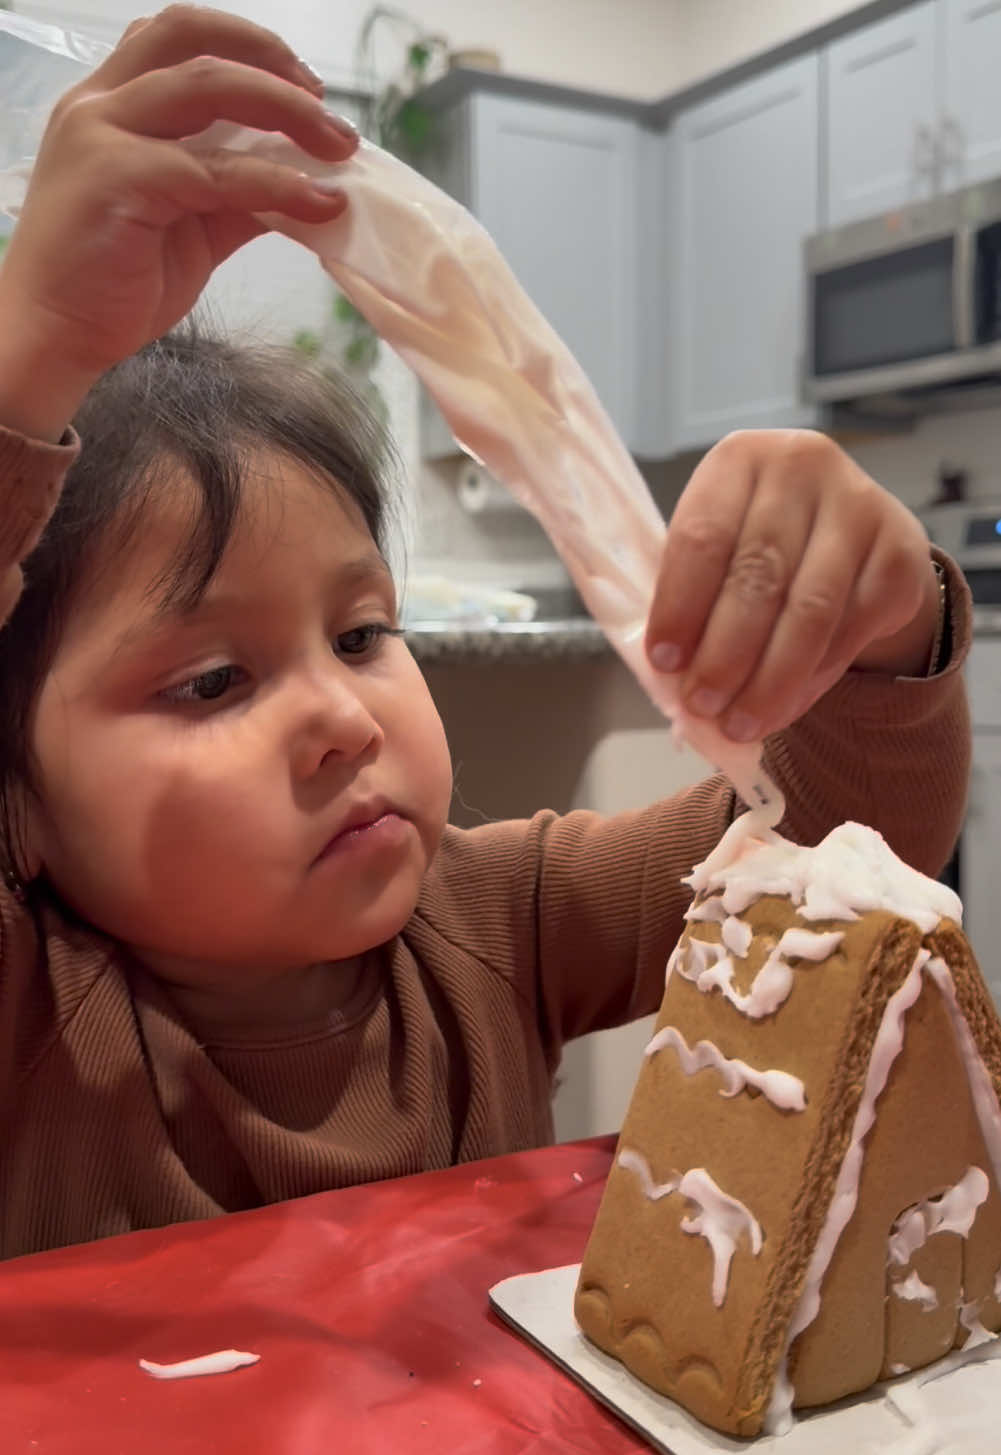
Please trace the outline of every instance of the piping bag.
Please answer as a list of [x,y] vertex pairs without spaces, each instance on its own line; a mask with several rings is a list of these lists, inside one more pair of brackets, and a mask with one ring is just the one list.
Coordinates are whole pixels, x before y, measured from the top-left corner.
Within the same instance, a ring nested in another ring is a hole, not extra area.
[[[687,714],[679,699],[679,677],[655,671],[644,651],[644,632],[666,536],[665,524],[637,468],[579,364],[521,287],[486,231],[462,206],[396,158],[363,140],[355,157],[334,167],[312,158],[285,137],[219,122],[183,143],[194,151],[222,146],[275,161],[317,177],[335,178],[350,200],[346,212],[329,224],[305,224],[274,213],[260,220],[312,250],[341,290],[422,380],[462,448],[508,488],[539,521],[567,568],[587,608],[656,706],[672,721],[676,743],[686,742],[727,776],[750,809],[757,830],[775,826],[785,810],[782,795],[761,767],[761,743],[735,744],[711,721]],[[4,12],[0,16],[0,94],[4,97],[7,161],[0,152],[0,207],[16,216],[47,115],[60,94],[100,61],[105,48],[79,35]]]

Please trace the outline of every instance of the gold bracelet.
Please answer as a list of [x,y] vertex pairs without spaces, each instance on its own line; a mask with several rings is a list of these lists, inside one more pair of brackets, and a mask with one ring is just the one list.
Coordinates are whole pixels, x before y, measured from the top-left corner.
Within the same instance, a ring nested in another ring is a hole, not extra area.
[[940,661],[948,617],[947,573],[940,562],[933,559],[932,563],[938,583],[938,613],[935,632],[929,657],[929,663],[926,675],[930,677],[941,671],[944,664]]

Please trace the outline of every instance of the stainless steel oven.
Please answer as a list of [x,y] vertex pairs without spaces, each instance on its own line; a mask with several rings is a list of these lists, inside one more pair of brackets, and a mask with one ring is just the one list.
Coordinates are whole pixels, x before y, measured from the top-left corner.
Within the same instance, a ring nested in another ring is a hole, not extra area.
[[806,243],[806,276],[809,290],[806,393],[817,401],[844,402],[1001,380],[1001,178],[812,236]]

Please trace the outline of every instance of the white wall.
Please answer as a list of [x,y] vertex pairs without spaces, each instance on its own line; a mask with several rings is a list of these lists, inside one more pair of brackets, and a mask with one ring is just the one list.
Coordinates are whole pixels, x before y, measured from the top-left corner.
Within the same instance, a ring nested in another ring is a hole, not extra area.
[[670,89],[678,89],[772,48],[785,41],[858,8],[860,0],[671,0],[673,50],[671,60]]
[[[655,99],[858,7],[859,0],[571,0],[404,0],[400,7],[428,30],[446,36],[451,49],[484,48],[499,51],[504,69],[513,74],[642,99]],[[334,85],[353,81],[355,41],[372,0],[253,0],[216,0],[216,4],[276,29]],[[14,8],[24,14],[60,20],[112,40],[130,20],[158,8],[141,0],[13,0]],[[400,52],[390,30],[379,27],[386,40],[377,47],[378,68],[395,68]]]
[[[676,46],[674,34],[677,0],[516,0],[405,0],[399,7],[420,22],[428,31],[445,35],[451,49],[484,48],[499,51],[504,69],[511,73],[590,89],[643,98],[659,97],[670,85]],[[353,81],[356,38],[372,0],[234,0],[215,0],[217,5],[277,30],[334,85]],[[56,18],[105,37],[114,37],[130,20],[160,7],[140,0],[13,0],[19,13]],[[400,57],[399,43],[380,25],[387,42],[376,50],[378,63],[395,69]]]

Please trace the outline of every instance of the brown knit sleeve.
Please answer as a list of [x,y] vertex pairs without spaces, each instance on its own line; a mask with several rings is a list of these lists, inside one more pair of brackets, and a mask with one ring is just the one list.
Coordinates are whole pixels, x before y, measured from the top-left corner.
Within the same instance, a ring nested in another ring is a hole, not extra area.
[[6,621],[18,599],[22,583],[20,565],[38,540],[55,506],[64,477],[79,452],[79,438],[70,429],[61,443],[55,444],[32,440],[0,426],[0,624]]
[[766,742],[765,759],[770,771],[785,790],[788,816],[783,831],[805,843],[816,843],[836,821],[857,820],[876,828],[903,860],[926,874],[937,875],[949,859],[961,830],[970,774],[972,742],[968,704],[962,672],[972,637],[972,607],[968,585],[955,563],[941,551],[933,552],[947,576],[949,658],[931,678],[890,678],[881,673],[848,672],[794,728]]

